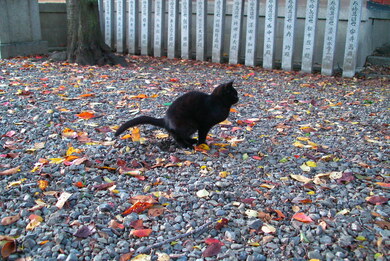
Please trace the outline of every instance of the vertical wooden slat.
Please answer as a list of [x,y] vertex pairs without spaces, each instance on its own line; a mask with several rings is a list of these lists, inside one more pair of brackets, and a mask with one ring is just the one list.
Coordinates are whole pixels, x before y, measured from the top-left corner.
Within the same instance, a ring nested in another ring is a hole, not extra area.
[[176,57],[177,49],[178,19],[178,0],[169,0],[168,5],[168,58],[172,59]]
[[159,57],[163,56],[163,47],[165,28],[165,0],[155,0],[155,7],[154,28],[154,56]]
[[212,62],[220,63],[221,61],[223,49],[223,43],[225,23],[225,19],[226,1],[224,0],[215,0],[214,5],[215,5],[214,10],[213,36],[212,51]]
[[306,12],[305,25],[304,37],[302,57],[302,72],[312,73],[313,67],[314,50],[317,27],[317,20],[318,12],[319,0],[307,0]]
[[274,67],[275,45],[276,28],[277,14],[278,1],[276,0],[267,0],[266,5],[266,12],[264,34],[264,39],[263,62],[263,67],[267,69],[271,69]]
[[139,51],[139,19],[139,0],[128,0],[128,16],[127,37],[127,44],[128,52],[131,54],[137,54]]
[[196,5],[196,59],[202,61],[206,60],[206,49],[207,21],[207,0],[197,0]]
[[191,53],[191,30],[192,22],[191,24],[192,16],[192,0],[182,0],[181,7],[181,58],[186,59],[190,59]]
[[246,38],[245,61],[245,65],[248,66],[255,66],[256,52],[257,39],[258,31],[258,23],[259,5],[257,0],[248,0],[248,4],[247,23]]
[[241,44],[243,16],[244,6],[244,1],[242,0],[234,0],[233,4],[232,5],[232,22],[231,26],[230,45],[229,59],[229,63],[234,64],[240,63],[239,62],[239,57],[240,51],[242,44]]
[[286,0],[285,12],[284,25],[283,42],[282,55],[282,69],[289,71],[293,69],[293,63],[294,45],[295,27],[297,7],[297,0]]

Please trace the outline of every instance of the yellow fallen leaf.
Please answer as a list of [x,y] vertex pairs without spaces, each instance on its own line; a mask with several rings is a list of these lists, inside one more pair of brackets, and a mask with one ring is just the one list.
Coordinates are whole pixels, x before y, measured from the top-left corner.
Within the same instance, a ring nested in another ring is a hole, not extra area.
[[304,141],[308,141],[311,139],[308,137],[297,137],[297,140]]
[[64,161],[66,160],[63,158],[49,158],[50,162],[49,163],[59,164],[63,162]]
[[312,161],[307,161],[306,164],[307,166],[312,167],[317,167],[317,166],[316,162]]

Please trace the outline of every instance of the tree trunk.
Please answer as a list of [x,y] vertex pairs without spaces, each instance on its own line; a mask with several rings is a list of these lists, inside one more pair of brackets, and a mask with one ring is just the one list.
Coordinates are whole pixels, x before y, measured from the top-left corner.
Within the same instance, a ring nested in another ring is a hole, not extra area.
[[124,57],[115,56],[111,51],[109,46],[105,45],[99,25],[98,0],[67,0],[67,15],[68,31],[67,35],[68,37],[67,56],[68,62],[77,63],[81,65],[103,65],[107,64],[112,65],[116,64],[127,65]]

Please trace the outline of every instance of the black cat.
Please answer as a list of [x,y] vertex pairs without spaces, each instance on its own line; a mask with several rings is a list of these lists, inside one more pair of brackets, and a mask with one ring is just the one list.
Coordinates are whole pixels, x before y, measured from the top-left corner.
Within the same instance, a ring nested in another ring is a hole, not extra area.
[[[119,135],[129,128],[141,124],[149,124],[160,127],[165,128],[176,141],[183,147],[190,147],[197,142],[199,144],[206,143],[206,137],[210,129],[215,125],[225,120],[228,116],[232,105],[238,102],[238,95],[236,90],[233,86],[233,80],[215,88],[211,94],[194,91],[185,94],[176,99],[167,110],[164,118],[156,118],[148,116],[141,116],[126,122],[116,131],[115,136]],[[191,137],[198,130],[198,140]]]

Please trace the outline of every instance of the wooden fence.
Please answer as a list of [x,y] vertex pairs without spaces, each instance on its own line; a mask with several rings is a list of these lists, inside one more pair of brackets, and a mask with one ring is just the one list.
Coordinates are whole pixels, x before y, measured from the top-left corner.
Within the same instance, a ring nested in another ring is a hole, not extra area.
[[[261,60],[263,67],[271,69],[275,67],[275,57],[277,41],[282,41],[281,54],[281,68],[285,70],[292,70],[297,31],[297,0],[283,0],[284,7],[283,32],[281,39],[277,37],[277,25],[279,0],[266,0],[263,20],[260,24],[259,7],[259,0],[216,0],[212,1],[198,0],[99,0],[100,19],[106,43],[119,53],[127,52],[131,54],[152,55],[159,57],[177,58],[203,60],[207,59],[207,53],[211,53],[211,61],[218,63],[226,61],[232,64],[243,63],[248,66],[257,66]],[[315,50],[315,41],[322,40],[321,74],[332,75],[334,70],[337,34],[339,24],[340,0],[328,0],[326,7],[326,17],[324,34],[318,35],[318,22],[319,0],[306,0],[302,52],[300,63],[302,72],[313,72],[313,56],[321,50]],[[342,68],[344,77],[354,77],[358,52],[359,34],[363,0],[350,0],[348,12],[348,22],[345,35],[345,48]],[[228,4],[231,11],[229,15],[229,27],[226,21],[227,16],[226,10]],[[208,28],[207,19],[212,19],[211,28]],[[208,5],[213,5],[213,12],[208,12]],[[261,43],[263,52],[261,54],[258,47]]]

